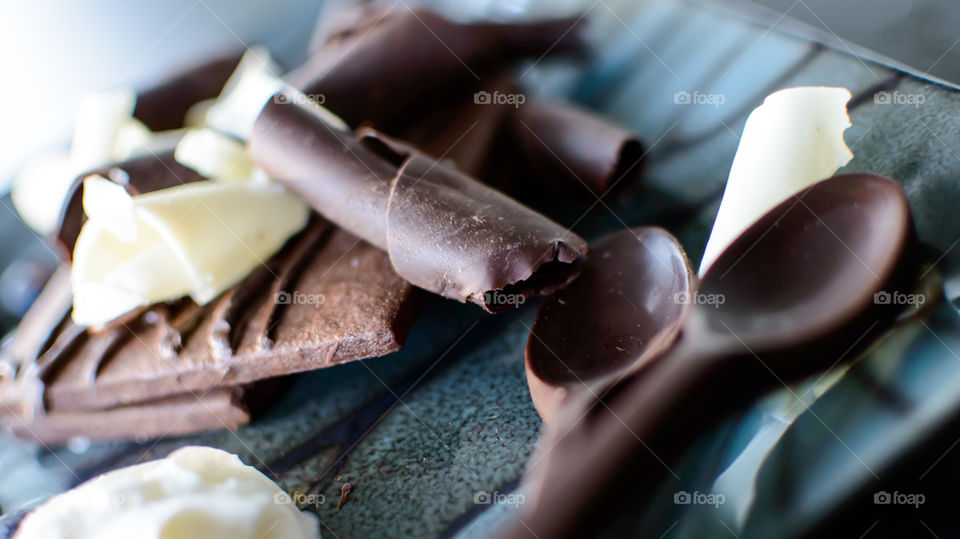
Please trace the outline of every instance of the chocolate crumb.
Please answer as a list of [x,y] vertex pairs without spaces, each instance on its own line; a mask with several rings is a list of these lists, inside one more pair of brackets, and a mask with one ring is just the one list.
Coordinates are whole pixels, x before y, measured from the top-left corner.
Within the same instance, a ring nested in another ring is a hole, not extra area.
[[337,508],[339,510],[344,506],[348,499],[351,491],[352,487],[350,483],[344,483],[341,488],[341,493]]

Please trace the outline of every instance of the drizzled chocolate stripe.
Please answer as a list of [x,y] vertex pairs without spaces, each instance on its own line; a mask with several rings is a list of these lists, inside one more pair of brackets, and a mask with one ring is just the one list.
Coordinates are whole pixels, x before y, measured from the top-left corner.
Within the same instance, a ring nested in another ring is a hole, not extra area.
[[62,367],[65,361],[79,346],[87,341],[89,335],[85,329],[75,324],[71,320],[67,320],[60,329],[54,343],[47,351],[43,353],[37,361],[38,375],[42,381],[46,382],[55,377]]
[[281,253],[282,262],[269,266],[270,270],[261,272],[261,275],[253,278],[259,285],[249,287],[251,291],[256,289],[256,294],[249,294],[234,303],[234,307],[228,315],[227,320],[231,325],[231,346],[234,351],[239,350],[243,347],[260,348],[271,348],[273,344],[273,337],[270,333],[277,324],[284,304],[279,301],[288,284],[302,274],[310,258],[321,249],[330,232],[330,226],[326,221],[318,217],[314,217],[313,221],[302,234],[300,240],[290,248],[288,253]]
[[205,314],[209,312],[209,305],[205,306],[198,305],[188,298],[185,298],[179,301],[180,305],[176,309],[169,322],[171,329],[171,344],[175,352],[179,353],[182,349],[184,344],[190,339],[202,321]]
[[[94,384],[101,371],[116,354],[117,350],[126,345],[135,335],[134,330],[113,329],[107,337],[93,341],[100,347],[100,351],[94,351],[85,355],[85,360],[80,370],[86,373],[83,377],[87,384]],[[138,319],[138,323],[142,319]]]

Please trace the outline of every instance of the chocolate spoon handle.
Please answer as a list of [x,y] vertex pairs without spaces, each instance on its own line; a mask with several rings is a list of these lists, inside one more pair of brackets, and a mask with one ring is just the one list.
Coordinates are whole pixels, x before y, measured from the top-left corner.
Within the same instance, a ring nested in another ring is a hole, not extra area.
[[[610,499],[631,500],[630,506],[640,507],[664,478],[675,477],[675,459],[706,429],[776,385],[776,379],[756,358],[733,355],[708,334],[682,339],[667,355],[619,380],[611,379],[593,388],[589,396],[581,395],[559,411],[556,424],[577,426],[570,436],[551,439],[557,444],[541,444],[533,460],[552,461],[551,451],[576,456],[576,460],[590,465],[571,467],[561,474],[555,466],[533,466],[527,479],[534,491],[569,492],[583,491],[584,485],[605,485],[602,497],[549,496],[550,519],[539,519],[513,527],[505,537],[530,537],[527,525],[541,537],[571,537],[589,535],[588,523],[616,519],[618,508],[605,502]],[[589,520],[576,516],[591,515]]]

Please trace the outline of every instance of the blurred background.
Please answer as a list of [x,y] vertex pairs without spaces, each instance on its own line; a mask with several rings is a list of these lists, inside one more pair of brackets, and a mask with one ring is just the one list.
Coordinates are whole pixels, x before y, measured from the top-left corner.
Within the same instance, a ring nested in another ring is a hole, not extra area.
[[[117,0],[95,0],[79,3],[66,0],[41,0],[30,2],[4,1],[0,3],[0,64],[4,75],[0,95],[0,191],[5,190],[18,167],[31,156],[67,141],[76,105],[82,93],[127,85],[142,87],[161,79],[166,72],[219,52],[232,50],[244,44],[264,43],[286,68],[301,61],[313,25],[325,2],[305,0],[276,0],[237,3],[226,0],[177,0],[130,3]],[[960,17],[955,3],[944,0],[725,0],[716,3],[756,15],[779,18],[778,27],[790,28],[790,19],[801,20],[830,37],[839,36],[846,44],[863,46],[924,72],[952,81],[960,81],[960,49],[956,40]],[[551,11],[572,12],[594,4],[593,0],[470,0],[463,2],[446,1],[446,10],[464,17],[509,18]],[[643,4],[649,0],[605,2],[605,4]],[[350,0],[341,0],[327,4],[351,4]]]

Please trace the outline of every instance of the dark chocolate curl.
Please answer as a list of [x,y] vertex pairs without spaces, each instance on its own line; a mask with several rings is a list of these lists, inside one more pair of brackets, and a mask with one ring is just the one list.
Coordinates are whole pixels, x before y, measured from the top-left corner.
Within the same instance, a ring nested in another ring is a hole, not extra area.
[[582,46],[575,27],[579,19],[573,18],[523,24],[457,24],[425,8],[394,5],[385,9],[374,10],[354,27],[323,31],[331,39],[308,62],[291,73],[286,80],[307,94],[322,94],[324,105],[353,127],[368,121],[378,128],[388,130],[396,124],[407,125],[437,98],[474,84],[482,77],[499,70],[523,57],[573,51]]
[[174,150],[155,154],[151,154],[118,163],[109,164],[81,174],[76,177],[65,199],[54,235],[54,240],[61,250],[61,256],[66,262],[71,260],[74,247],[81,228],[86,218],[82,208],[83,179],[95,173],[124,186],[132,196],[205,179],[198,172],[177,162],[174,157]]
[[542,181],[555,182],[557,178],[563,178],[576,189],[586,188],[599,197],[629,184],[639,176],[643,147],[635,135],[600,116],[568,104],[536,102],[530,102],[517,107],[511,127],[533,175]]
[[520,89],[505,78],[490,84],[479,85],[443,103],[401,133],[401,137],[413,143],[425,153],[454,162],[457,168],[531,205],[543,204],[545,193],[556,193],[560,201],[570,201],[587,206],[597,197],[612,196],[634,184],[642,171],[643,146],[637,136],[597,114],[566,103],[528,101],[518,104],[499,102],[475,103],[474,95],[478,92],[494,95],[522,95]]
[[159,131],[179,128],[183,126],[187,112],[191,106],[200,101],[218,96],[241,59],[242,52],[237,52],[211,59],[199,65],[168,77],[156,86],[138,93],[134,113],[134,117],[142,122],[152,131]]
[[338,225],[381,249],[386,250],[387,208],[391,182],[396,172],[396,165],[383,159],[351,133],[339,130],[325,123],[315,112],[315,107],[288,106],[270,101],[256,121],[249,145],[251,156],[270,176],[282,181],[321,214]]
[[584,239],[503,194],[422,153],[407,144],[368,129],[352,134],[330,128],[310,107],[274,99],[268,102],[257,120],[249,144],[252,158],[271,176],[284,183],[332,221],[387,251],[394,268],[401,277],[426,290],[463,302],[469,300],[494,313],[517,306],[530,295],[550,293],[568,284],[577,274],[588,247]]
[[[513,134],[508,130],[513,126],[512,116],[516,111],[516,106],[503,103],[477,103],[475,97],[478,92],[509,94],[517,94],[521,91],[506,77],[500,77],[494,83],[477,85],[440,103],[416,122],[400,131],[398,136],[429,155],[453,162],[457,169],[515,197],[516,178],[512,171],[519,168],[515,158],[515,144],[512,140]],[[512,168],[498,167],[502,161],[511,161]]]

